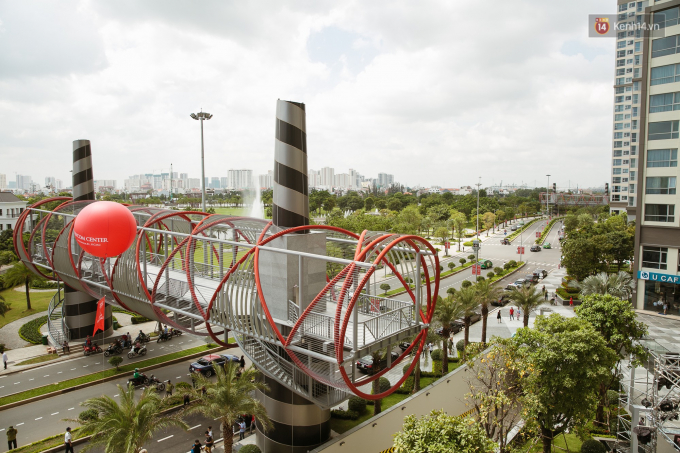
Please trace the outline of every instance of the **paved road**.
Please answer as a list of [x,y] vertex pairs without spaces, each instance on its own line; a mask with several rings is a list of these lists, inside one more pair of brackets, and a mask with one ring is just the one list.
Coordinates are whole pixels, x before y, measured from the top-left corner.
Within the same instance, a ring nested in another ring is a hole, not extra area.
[[[89,398],[106,395],[117,397],[121,391],[116,385],[125,386],[131,373],[115,380],[85,388],[77,391],[60,395],[0,412],[0,417],[2,421],[0,428],[0,436],[4,437],[4,431],[10,424],[19,430],[18,441],[21,446],[58,433],[64,430],[66,426],[77,426],[77,424],[62,421],[66,418],[74,420],[83,409],[79,404]],[[179,363],[159,368],[150,373],[164,381],[169,379],[175,384],[182,382],[191,383],[188,370],[190,363],[197,359],[188,359]],[[241,355],[240,348],[229,349],[228,353]],[[246,357],[247,366],[251,365]]]
[[[72,351],[73,359],[59,362],[13,374],[0,376],[0,397],[18,392],[70,379],[111,367],[108,363],[108,359],[101,354],[93,355],[86,357],[74,347]],[[127,359],[127,350],[121,355],[124,359],[122,365],[136,362],[166,354],[206,344],[204,338],[186,334],[158,344],[155,340],[147,344],[147,356]]]

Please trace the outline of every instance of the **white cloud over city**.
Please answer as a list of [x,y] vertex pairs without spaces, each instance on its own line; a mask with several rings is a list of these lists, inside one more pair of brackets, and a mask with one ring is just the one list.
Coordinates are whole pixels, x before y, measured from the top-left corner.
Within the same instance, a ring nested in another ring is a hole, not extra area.
[[225,176],[230,168],[250,168],[260,175],[273,165],[275,100],[279,98],[307,103],[309,168],[333,167],[343,172],[352,167],[370,178],[383,171],[410,185],[453,187],[475,183],[480,175],[485,183],[544,183],[547,172],[559,186],[599,186],[608,180],[610,169],[614,40],[587,38],[588,13],[613,13],[614,3],[601,1],[549,2],[534,0],[477,2],[423,1],[259,1],[97,1],[0,1],[0,171],[13,181],[15,171],[40,182],[47,176],[70,179],[72,140],[86,138],[92,141],[95,179],[123,179],[132,174],[174,170],[200,177],[200,126],[188,116],[202,108],[215,116],[206,125],[206,176]]

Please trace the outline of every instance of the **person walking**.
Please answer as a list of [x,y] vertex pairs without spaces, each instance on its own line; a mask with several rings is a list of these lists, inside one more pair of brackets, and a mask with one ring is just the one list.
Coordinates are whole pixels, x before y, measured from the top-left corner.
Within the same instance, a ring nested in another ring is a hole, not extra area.
[[70,353],[70,348],[68,342],[69,341],[64,340],[62,347],[62,351],[64,355],[68,353],[69,355]]
[[548,291],[545,291],[544,294],[544,298],[546,302],[548,299]]
[[664,302],[663,307],[663,314],[666,315],[667,315],[667,312],[668,306],[667,302]]
[[65,453],[74,453],[72,439],[71,428],[67,426],[64,439],[65,445]]
[[7,369],[8,357],[6,352],[3,352],[2,357],[4,365],[4,369],[6,370]]
[[250,433],[252,434],[255,428],[255,417],[256,416],[252,415],[250,427]]
[[509,314],[510,320],[514,320],[514,308],[512,307],[510,307]]
[[202,446],[198,439],[196,439],[194,443],[191,447],[190,453],[201,453]]
[[206,436],[205,443],[205,449],[206,453],[211,453],[214,442],[213,439],[210,434],[209,431],[205,431],[205,438]]
[[212,426],[208,426],[208,431],[210,436],[213,437],[214,437],[212,429]]
[[546,293],[546,289],[544,284],[542,287],[542,293]]
[[502,318],[501,311],[499,308],[497,315],[497,317],[498,323],[502,323],[501,316]]
[[183,406],[186,406],[190,404],[190,397],[188,393],[185,393],[183,396]]
[[16,438],[18,430],[12,426],[10,426],[7,431],[6,433],[8,442],[8,450],[16,449],[17,447],[17,443]]
[[243,370],[245,369],[245,364],[246,366],[245,360],[243,355],[242,355],[239,361],[240,368]]
[[239,441],[242,440],[244,440],[246,427],[245,421],[242,419],[241,419],[238,424],[239,424]]
[[573,308],[573,296],[570,296],[570,298],[569,302],[570,308]]
[[173,390],[174,386],[171,382],[170,380],[167,381],[166,390],[166,397],[171,397],[173,393]]
[[516,317],[518,321],[521,320],[521,311],[520,307],[517,307],[516,312]]

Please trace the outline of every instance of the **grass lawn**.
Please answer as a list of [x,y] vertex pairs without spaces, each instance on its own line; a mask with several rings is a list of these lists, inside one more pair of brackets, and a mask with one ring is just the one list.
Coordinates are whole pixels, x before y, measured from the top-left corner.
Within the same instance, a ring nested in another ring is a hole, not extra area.
[[[553,442],[553,452],[557,453],[560,452],[571,452],[576,453],[580,452],[582,442],[575,433],[568,433],[570,434],[560,435],[555,438]],[[540,437],[535,439],[531,439],[517,449],[520,453],[540,453],[543,449]]]
[[[12,451],[19,453],[37,453],[45,451],[45,450],[64,445],[64,434],[62,433],[33,443],[14,450]],[[72,439],[75,440],[81,437],[80,428],[72,428],[71,432],[72,434]]]
[[214,207],[216,214],[230,215],[241,216],[249,216],[251,208],[249,207]]
[[56,391],[72,387],[114,375],[123,375],[132,371],[136,368],[141,368],[165,362],[177,358],[183,357],[209,349],[216,345],[206,345],[197,347],[141,361],[128,364],[120,367],[118,371],[113,367],[107,370],[71,379],[57,383],[40,387],[0,398],[0,406]]
[[25,291],[15,291],[12,289],[0,291],[0,295],[4,296],[5,301],[11,304],[11,308],[9,312],[5,314],[5,317],[0,317],[0,327],[21,318],[37,313],[43,312],[47,310],[49,303],[56,291],[52,292],[31,292],[30,295],[32,309],[27,311],[26,306]]
[[54,354],[49,354],[51,355],[45,355],[26,360],[17,364],[18,365],[26,365],[45,362],[53,360],[58,358],[58,355]]

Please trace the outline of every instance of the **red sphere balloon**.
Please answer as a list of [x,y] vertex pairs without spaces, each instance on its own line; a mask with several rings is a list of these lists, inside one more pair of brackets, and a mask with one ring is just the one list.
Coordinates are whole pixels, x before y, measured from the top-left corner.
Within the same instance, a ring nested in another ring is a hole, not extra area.
[[137,231],[137,225],[133,214],[124,206],[116,202],[100,201],[87,205],[77,216],[74,223],[74,232],[76,240],[83,250],[96,257],[105,258],[117,256],[127,250],[133,242]]

